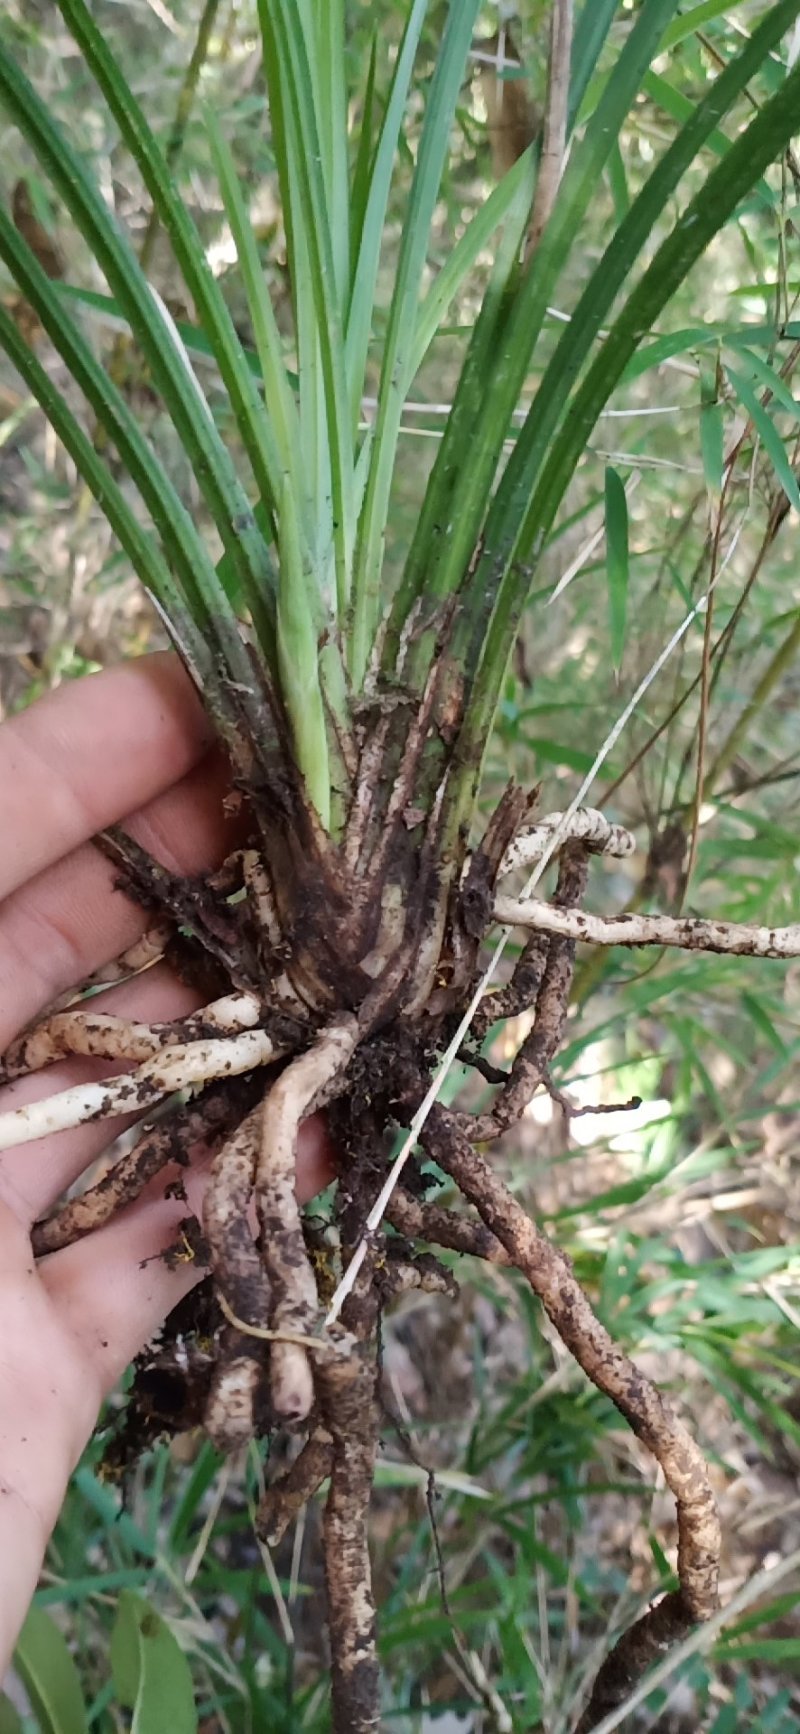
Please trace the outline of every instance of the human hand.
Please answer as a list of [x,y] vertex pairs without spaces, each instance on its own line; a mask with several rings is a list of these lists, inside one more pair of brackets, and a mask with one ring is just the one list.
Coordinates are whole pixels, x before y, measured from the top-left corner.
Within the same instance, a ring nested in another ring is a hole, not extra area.
[[[132,945],[148,926],[146,913],[115,888],[116,870],[90,841],[95,832],[121,818],[135,839],[170,869],[193,874],[218,864],[234,845],[233,825],[223,812],[227,770],[191,684],[174,656],[155,654],[63,687],[0,727],[2,834],[0,838],[0,1051],[51,1002]],[[0,1155],[0,1676],[16,1641],[72,1470],[96,1423],[101,1402],[129,1362],[201,1274],[186,1264],[172,1270],[156,1255],[171,1243],[187,1205],[164,1198],[162,1182],[100,1231],[34,1264],[29,1235],[32,1225],[83,1172],[126,1122],[102,1121]],[[92,1006],[148,1022],[182,1017],[200,1002],[162,963],[95,999]],[[121,1069],[119,1064],[72,1058],[0,1091],[3,1109]],[[323,1122],[317,1118],[303,1125],[298,1148],[297,1191],[306,1202],[331,1178],[330,1154]],[[197,1210],[204,1182],[200,1155],[187,1176],[190,1206]]]

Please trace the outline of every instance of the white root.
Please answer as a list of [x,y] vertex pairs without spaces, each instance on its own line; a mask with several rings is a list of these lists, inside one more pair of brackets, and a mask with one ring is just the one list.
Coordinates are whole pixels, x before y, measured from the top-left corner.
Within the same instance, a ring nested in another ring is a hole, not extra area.
[[159,1051],[158,1057],[120,1076],[74,1087],[0,1115],[0,1152],[89,1122],[121,1115],[138,1114],[157,1105],[168,1095],[224,1077],[235,1076],[268,1063],[282,1053],[263,1030],[245,1030],[231,1038],[202,1040]]
[[563,910],[541,899],[516,900],[505,896],[497,896],[494,905],[494,919],[505,927],[522,927],[583,942],[608,946],[628,946],[653,945],[736,955],[778,959],[800,957],[800,924],[777,928],[724,922],[706,918],[631,914],[608,918],[586,913],[579,909]]
[[257,996],[244,992],[234,992],[209,1004],[200,1012],[175,1025],[134,1022],[118,1016],[81,1007],[52,1015],[33,1029],[22,1034],[9,1048],[0,1069],[10,1079],[35,1072],[68,1055],[77,1055],[140,1062],[156,1057],[165,1050],[216,1034],[226,1035],[252,1028],[259,1022],[261,1010]]
[[[596,809],[581,806],[572,815],[564,828],[559,848],[569,841],[580,841],[593,853],[625,858],[636,850],[636,838],[624,827],[610,822]],[[501,861],[498,877],[501,881],[517,868],[533,866],[548,850],[554,833],[562,826],[564,815],[558,811],[546,815],[534,826],[521,830],[512,840]]]
[[[262,1254],[273,1298],[270,1327],[279,1333],[310,1336],[316,1319],[318,1303],[315,1280],[305,1252],[300,1214],[295,1194],[295,1161],[297,1136],[301,1120],[310,1112],[316,1098],[346,1065],[356,1045],[359,1027],[354,1016],[346,1015],[322,1034],[314,1047],[291,1063],[273,1086],[265,1101],[261,1145],[256,1174],[255,1194],[262,1239]],[[310,1411],[314,1398],[313,1377],[307,1351],[293,1341],[274,1341],[270,1369],[272,1405],[275,1416],[292,1423],[303,1419]]]

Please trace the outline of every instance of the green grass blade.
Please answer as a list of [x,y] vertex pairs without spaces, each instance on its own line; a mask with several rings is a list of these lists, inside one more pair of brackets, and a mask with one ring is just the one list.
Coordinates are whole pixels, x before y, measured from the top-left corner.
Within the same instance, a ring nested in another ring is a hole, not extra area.
[[371,335],[379,263],[390,190],[396,162],[397,145],[407,101],[412,71],[429,0],[413,0],[400,44],[389,90],[383,121],[372,161],[358,251],[354,264],[352,295],[347,319],[346,364],[348,387],[352,416],[357,420],[364,383],[368,351]]
[[52,120],[47,109],[0,44],[0,98],[40,161],[86,240],[149,363],[226,549],[230,552],[258,626],[260,642],[269,642],[268,586],[273,580],[268,548],[254,526],[251,507],[232,460],[214,426],[199,388],[152,292],[131,250],[82,164]]
[[[225,301],[206,259],[204,248],[194,223],[174,185],[172,174],[142,111],[83,0],[58,0],[59,8],[107,102],[127,146],[137,164],[197,310],[198,317],[211,342],[261,497],[269,499],[269,475],[265,460],[266,420]],[[257,572],[259,550],[254,543]]]
[[[0,206],[0,254],[110,439],[114,443],[164,542],[173,549],[183,591],[183,603],[199,622],[210,623],[209,601],[216,601],[214,567],[181,501],[141,433],[122,396],[95,359],[80,330],[66,314],[57,291],[4,210]],[[138,525],[110,473],[67,408],[65,401],[49,382],[32,349],[25,342],[9,314],[3,313],[3,345],[41,403],[47,395],[46,410],[95,496],[103,503],[107,498],[116,520],[113,525],[137,570],[165,608],[178,597],[173,584],[165,585],[159,567],[152,564],[155,549]]]
[[585,0],[576,24],[572,51],[568,129],[570,135],[572,131],[591,80],[597,69],[604,46],[617,11],[617,0]]
[[[490,394],[497,352],[513,299],[514,278],[518,274],[521,246],[530,215],[531,182],[521,179],[498,248],[491,280],[482,302],[425,496],[402,576],[391,605],[388,626],[382,648],[382,663],[389,676],[395,667],[406,620],[417,599],[428,594],[428,575],[432,554],[441,538],[452,534],[452,498],[481,407]],[[416,643],[413,659],[414,668],[424,676],[424,659],[432,644],[428,634]],[[403,674],[404,681],[413,680],[413,671],[407,662]]]
[[605,504],[606,570],[608,589],[611,651],[614,669],[619,674],[624,650],[629,580],[629,528],[627,499],[623,482],[616,470],[608,466],[605,473]]
[[533,190],[532,153],[529,148],[498,182],[459,238],[423,301],[419,312],[411,357],[410,369],[412,380],[418,371],[444,319],[448,309],[472,271],[478,258],[504,223],[522,188],[526,188],[529,201]]
[[310,575],[304,567],[290,480],[287,476],[281,498],[279,583],[277,621],[277,643],[281,687],[292,730],[297,765],[305,780],[308,793],[324,826],[330,827],[330,778],[324,708],[319,679],[317,638]]
[[[465,732],[473,742],[485,740],[530,578],[530,568],[522,575],[517,564],[533,558],[534,564],[596,421],[646,331],[651,329],[714,237],[725,226],[743,197],[793,136],[800,99],[800,66],[796,66],[732,146],[725,160],[715,167],[657,252],[615,322],[601,350],[571,402],[569,418],[554,444],[514,545],[513,566],[500,586]],[[795,0],[790,11],[800,13],[800,0]],[[464,753],[469,752],[469,739],[464,740]]]
[[468,568],[483,525],[505,440],[513,428],[513,417],[548,306],[623,123],[648,68],[666,22],[675,9],[676,0],[652,0],[640,10],[579,145],[575,149],[563,179],[555,207],[521,287],[494,360],[491,397],[477,421],[448,515],[449,536],[425,556],[426,587],[443,597],[458,589]]
[[[778,479],[795,511],[800,512],[800,489],[783,441],[768,410],[762,403],[752,385],[741,373],[726,365],[725,370],[728,379],[741,405],[752,424],[772,464]],[[795,420],[799,412],[795,409]]]
[[702,29],[720,17],[724,17],[736,7],[742,4],[744,0],[700,0],[702,2],[691,7],[671,25],[665,33],[661,46],[663,52],[672,49],[689,36]]
[[[98,454],[60,393],[21,334],[12,316],[0,301],[0,345],[41,407],[92,494],[101,506],[116,537],[142,582],[174,620],[176,632],[192,644],[195,660],[202,669],[210,664],[204,640],[188,602],[178,589],[152,538],[142,527],[108,467]],[[7,257],[0,247],[0,256]]]
[[280,499],[283,474],[288,472],[293,478],[298,508],[302,500],[299,429],[296,404],[283,359],[283,346],[259,254],[255,237],[230,150],[210,109],[206,118],[215,170],[234,242],[245,288],[269,419],[265,453],[269,471],[271,498]]
[[353,503],[353,445],[345,377],[343,309],[337,294],[334,250],[321,158],[322,152],[314,103],[314,87],[300,14],[290,0],[259,0],[259,17],[272,96],[280,84],[279,100],[289,195],[293,202],[295,268],[303,247],[307,257],[313,308],[313,328],[304,347],[314,346],[309,364],[315,372],[314,355],[318,343],[324,393],[324,447],[329,466],[330,506],[327,501],[328,465],[320,477],[322,492],[317,504],[332,514],[337,606],[341,621],[348,610],[355,531]]
[[[373,34],[370,47],[370,54],[358,127],[359,131],[358,144],[353,171],[350,205],[350,251],[351,261],[359,261],[363,230],[371,185],[374,144],[373,131],[375,114],[378,35],[377,29]],[[351,303],[355,286],[355,277],[350,286]]]
[[310,60],[317,73],[316,79],[322,164],[332,236],[332,247],[338,305],[342,308],[346,307],[350,285],[350,210],[347,117],[347,79],[346,74],[344,0],[326,0],[325,4],[312,6],[314,36]]
[[372,459],[360,524],[354,581],[353,616],[347,647],[351,678],[357,691],[361,688],[369,662],[381,604],[381,578],[387,515],[404,400],[410,383],[416,315],[431,226],[450,137],[451,128],[480,0],[460,0],[450,6],[430,91],[402,239],[384,349]]
[[[494,499],[486,524],[486,554],[475,571],[473,604],[476,640],[481,643],[500,573],[506,572],[502,584],[525,590],[525,581],[510,575],[510,565],[528,557],[520,552],[517,535],[529,509],[535,485],[580,374],[604,323],[679,182],[718,123],[800,11],[800,0],[784,0],[768,15],[697,106],[687,124],[662,157],[613,238],[584,291],[542,379]],[[532,517],[525,535],[525,547],[531,546]],[[691,331],[682,338],[683,346],[693,337]]]

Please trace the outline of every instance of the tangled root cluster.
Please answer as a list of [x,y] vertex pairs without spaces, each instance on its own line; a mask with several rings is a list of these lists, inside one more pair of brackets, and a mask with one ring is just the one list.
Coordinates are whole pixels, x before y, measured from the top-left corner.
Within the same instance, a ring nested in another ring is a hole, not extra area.
[[[591,855],[630,853],[634,839],[590,809],[531,823],[529,799],[512,789],[500,804],[475,855],[449,880],[418,851],[413,876],[387,867],[374,908],[317,849],[312,873],[285,859],[278,873],[259,845],[236,852],[215,877],[201,884],[174,879],[117,831],[100,840],[118,865],[125,888],[155,913],[149,937],[115,967],[119,978],[163,956],[209,996],[205,1009],[178,1024],[145,1026],[98,1013],[80,998],[19,1038],[5,1057],[5,1077],[18,1077],[71,1052],[117,1058],[128,1068],[116,1078],[67,1092],[0,1118],[0,1146],[105,1115],[159,1109],[131,1149],[95,1183],[35,1227],[34,1251],[43,1256],[101,1227],[200,1141],[214,1153],[202,1223],[187,1218],[182,1253],[206,1264],[209,1276],[182,1306],[180,1323],[192,1353],[191,1397],[170,1414],[152,1400],[140,1444],[161,1429],[202,1421],[215,1444],[227,1453],[276,1428],[290,1429],[301,1441],[289,1469],[268,1487],[256,1519],[263,1540],[275,1546],[306,1500],[328,1479],[324,1540],[336,1734],[357,1734],[379,1727],[379,1692],[366,1520],[381,1421],[378,1345],[381,1315],[394,1297],[411,1289],[450,1294],[454,1278],[431,1249],[444,1248],[522,1271],[567,1348],[656,1458],[677,1501],[679,1585],[629,1631],[603,1666],[578,1729],[587,1734],[659,1652],[716,1608],[720,1529],[702,1454],[671,1408],[598,1321],[566,1258],[526,1213],[479,1148],[518,1122],[533,1094],[548,1082],[567,1016],[574,960]],[[392,1138],[411,1121],[480,981],[484,935],[496,919],[526,923],[529,933],[507,983],[479,1003],[469,1039],[478,1045],[495,1022],[527,1011],[531,1028],[507,1074],[496,1072],[473,1047],[461,1049],[495,1088],[490,1108],[476,1117],[434,1104],[419,1132],[419,1148],[448,1176],[466,1208],[446,1208],[430,1190],[413,1155],[389,1197],[379,1227],[365,1229],[385,1179]],[[322,1231],[303,1222],[294,1194],[295,1149],[300,1122],[322,1107],[328,1114],[340,1161],[332,1220]],[[514,902],[503,891],[509,875],[551,852],[559,873],[551,902]],[[140,1394],[158,1365],[151,1355],[140,1368]],[[756,949],[741,935],[725,949]]]

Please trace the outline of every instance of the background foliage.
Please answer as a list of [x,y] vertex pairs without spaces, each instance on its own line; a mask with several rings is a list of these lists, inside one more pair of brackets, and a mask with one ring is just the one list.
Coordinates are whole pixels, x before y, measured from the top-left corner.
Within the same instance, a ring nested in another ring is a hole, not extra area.
[[[797,920],[798,772],[797,411],[791,382],[800,353],[792,326],[800,283],[793,212],[800,168],[791,157],[736,215],[673,305],[667,330],[630,370],[587,451],[551,544],[508,679],[487,772],[487,804],[509,775],[543,783],[543,809],[565,806],[605,730],[690,605],[714,577],[714,647],[698,844],[684,906],[734,920]],[[800,1414],[795,1371],[800,1303],[797,966],[668,954],[652,963],[614,953],[582,964],[578,1002],[555,1082],[584,1103],[644,1100],[641,1110],[565,1123],[549,1102],[501,1152],[515,1183],[571,1252],[610,1326],[684,1406],[712,1460],[726,1534],[725,1595],[800,1548]],[[504,1702],[517,1728],[567,1729],[576,1692],[610,1636],[599,1613],[617,1594],[620,1629],[658,1570],[668,1584],[671,1512],[617,1416],[562,1355],[524,1289],[502,1274],[464,1272],[461,1304],[409,1301],[391,1320],[384,1355],[397,1426],[388,1426],[374,1532],[382,1653],[399,1730],[501,1729]],[[138,1473],[124,1508],[98,1477],[95,1446],[74,1479],[18,1663],[36,1728],[157,1730],[148,1682],[174,1680],[176,1727],[187,1725],[186,1655],[204,1729],[326,1728],[313,1511],[265,1577],[249,1521],[260,1467],[252,1461],[221,1476],[210,1446],[158,1452]],[[64,455],[6,367],[0,374],[0,680],[7,710],[71,675],[157,642],[158,627]],[[701,617],[616,748],[594,802],[637,830],[641,853],[594,884],[602,907],[674,907],[681,892],[681,847],[694,815],[704,621]],[[788,1734],[800,1712],[799,1574],[795,1570],[676,1668],[631,1725],[721,1734],[743,1727]],[[246,342],[253,337],[199,100],[175,127],[202,12],[197,0],[94,9],[164,143]],[[706,1],[677,18],[582,233],[568,304],[550,310],[553,335],[654,158],[718,64],[769,9],[758,0]],[[148,201],[71,40],[46,5],[14,0],[2,26],[27,72],[92,166],[178,318],[168,249],[148,228]],[[287,294],[252,8],[207,3],[197,59],[198,93],[213,109],[245,185],[280,324]],[[478,57],[463,92],[429,267],[433,274],[507,162],[508,138],[492,124],[499,96],[515,91],[514,126],[525,130],[541,94],[545,5],[533,0],[510,23],[530,76],[502,80]],[[431,353],[405,413],[389,558],[397,563],[412,535],[424,479],[489,262],[488,253]],[[3,193],[57,281],[97,290],[89,260],[11,129],[0,122]],[[203,516],[141,365],[108,316],[81,302],[81,320],[112,365],[194,515]],[[405,10],[398,0],[351,7],[350,56],[365,67],[376,18],[382,42],[399,40]],[[425,86],[446,8],[430,6],[407,135],[409,175]],[[421,1463],[438,1469],[435,1514],[447,1588],[443,1604]],[[766,92],[760,89],[726,123],[729,136]],[[481,33],[495,36],[498,9],[485,7]],[[157,1617],[144,1633],[141,1596]],[[2,298],[27,318],[7,283]],[[381,269],[392,279],[392,238]]]

